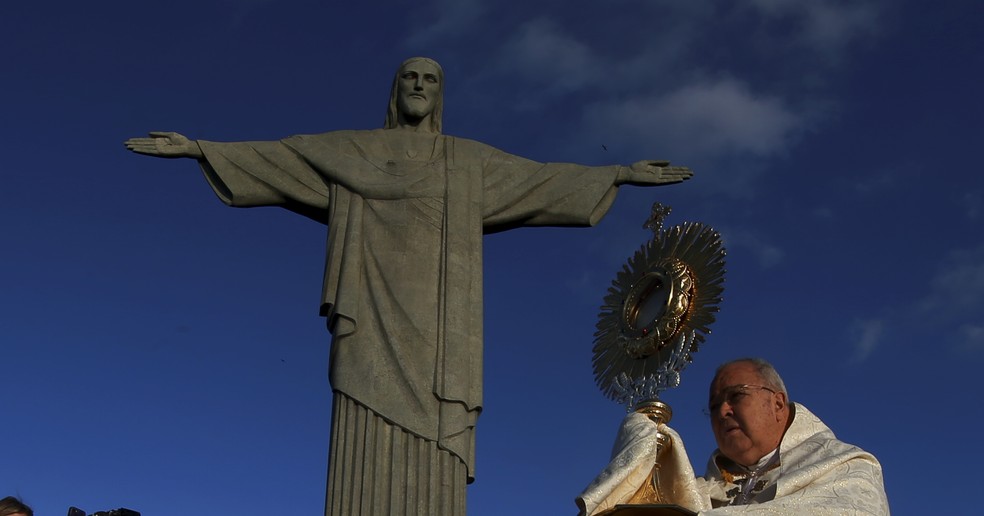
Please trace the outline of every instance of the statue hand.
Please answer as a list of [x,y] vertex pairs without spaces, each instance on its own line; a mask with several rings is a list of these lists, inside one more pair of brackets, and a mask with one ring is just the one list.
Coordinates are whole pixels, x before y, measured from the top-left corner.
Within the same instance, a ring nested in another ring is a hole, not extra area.
[[124,142],[127,149],[140,154],[169,158],[176,158],[187,157],[200,159],[204,156],[197,142],[175,132],[150,132],[148,138],[131,138]]
[[694,174],[688,167],[669,166],[670,162],[666,161],[657,161],[645,160],[634,163],[630,167],[621,169],[619,184],[628,184],[638,186],[647,186],[679,183],[690,178]]

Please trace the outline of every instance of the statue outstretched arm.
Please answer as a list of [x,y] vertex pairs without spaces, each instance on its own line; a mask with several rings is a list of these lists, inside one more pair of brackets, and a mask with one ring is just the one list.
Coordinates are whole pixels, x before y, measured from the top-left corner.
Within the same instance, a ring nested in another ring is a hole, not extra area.
[[127,149],[140,154],[168,158],[186,158],[203,159],[204,155],[198,143],[176,132],[150,132],[148,137],[127,139],[124,143]]
[[659,161],[645,160],[634,163],[627,167],[620,167],[616,183],[620,185],[625,184],[637,186],[652,186],[679,183],[692,177],[693,173],[688,167],[671,166],[669,161]]

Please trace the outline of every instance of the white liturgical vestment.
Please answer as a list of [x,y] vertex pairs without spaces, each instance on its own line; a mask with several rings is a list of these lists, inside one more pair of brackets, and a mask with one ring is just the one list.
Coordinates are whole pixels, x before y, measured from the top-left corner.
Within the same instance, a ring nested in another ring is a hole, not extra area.
[[[802,405],[793,403],[794,419],[778,448],[778,460],[768,461],[749,483],[749,473],[714,451],[704,477],[695,477],[682,441],[677,433],[665,425],[658,426],[642,414],[632,414],[625,419],[616,441],[611,462],[577,499],[582,515],[602,514],[620,504],[640,503],[636,494],[649,482],[656,459],[656,435],[658,430],[672,437],[672,445],[660,459],[660,492],[672,503],[708,515],[745,514],[888,515],[889,511],[880,464],[873,455],[855,446],[839,441],[824,423]],[[747,499],[748,505],[729,505],[743,498]],[[752,491],[742,494],[743,487]]]

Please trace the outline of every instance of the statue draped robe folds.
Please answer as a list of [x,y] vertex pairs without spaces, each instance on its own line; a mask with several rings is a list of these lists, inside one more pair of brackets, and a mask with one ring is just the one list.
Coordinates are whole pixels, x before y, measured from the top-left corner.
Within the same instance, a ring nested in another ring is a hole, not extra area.
[[464,465],[468,480],[474,477],[474,429],[482,401],[482,235],[522,226],[586,226],[595,224],[614,202],[618,167],[589,167],[572,164],[544,164],[511,155],[478,142],[432,133],[409,133],[398,128],[295,136],[276,142],[198,143],[205,157],[200,162],[210,185],[226,204],[242,207],[279,206],[328,225],[327,259],[321,310],[333,335],[329,375],[333,390],[355,401],[382,419],[458,458]]

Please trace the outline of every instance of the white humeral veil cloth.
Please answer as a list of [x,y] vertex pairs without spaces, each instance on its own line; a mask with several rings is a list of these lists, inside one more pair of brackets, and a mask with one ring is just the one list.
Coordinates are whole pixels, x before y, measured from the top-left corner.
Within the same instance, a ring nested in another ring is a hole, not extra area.
[[794,404],[794,419],[779,447],[780,463],[775,488],[762,490],[749,505],[727,506],[737,486],[726,481],[719,466],[719,450],[712,455],[704,478],[695,478],[683,442],[675,431],[664,425],[658,426],[641,414],[631,414],[624,421],[617,438],[611,462],[577,499],[582,515],[590,516],[603,513],[618,504],[640,503],[637,495],[651,479],[652,466],[655,462],[657,430],[672,436],[672,444],[660,461],[661,490],[670,502],[703,514],[719,515],[736,514],[803,514],[830,515],[855,514],[888,515],[890,511],[884,488],[881,466],[874,456],[855,446],[839,441],[823,422],[802,405]]

